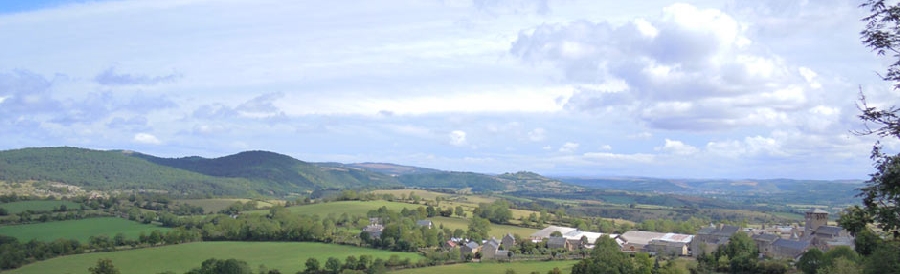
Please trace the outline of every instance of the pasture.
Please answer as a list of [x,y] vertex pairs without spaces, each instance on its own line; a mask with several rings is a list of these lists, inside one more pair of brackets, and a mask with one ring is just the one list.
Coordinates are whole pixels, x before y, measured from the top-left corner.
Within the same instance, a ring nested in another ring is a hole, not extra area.
[[[333,213],[339,215],[343,213],[360,215],[365,216],[369,210],[376,210],[383,206],[390,210],[400,211],[404,208],[411,210],[421,207],[425,207],[425,205],[421,205],[377,200],[375,201],[343,201],[296,206],[286,208],[291,212],[300,215],[304,214],[309,215],[317,214],[320,216],[326,216]],[[268,213],[268,211],[262,210],[250,211],[247,213]]]
[[277,269],[284,273],[294,273],[305,269],[304,264],[307,258],[313,257],[318,259],[323,266],[328,257],[338,258],[343,262],[348,255],[358,256],[365,254],[386,260],[393,254],[397,254],[401,259],[408,258],[415,262],[422,257],[414,253],[394,252],[340,245],[302,242],[199,242],[116,252],[80,254],[60,257],[30,264],[8,272],[21,274],[30,273],[88,273],[88,268],[95,265],[98,259],[109,258],[122,273],[137,274],[151,274],[169,271],[183,273],[200,266],[203,261],[210,258],[225,259],[233,258],[246,261],[254,271],[261,264],[271,269]]
[[[177,203],[181,203],[186,204],[193,206],[197,206],[203,208],[205,212],[218,212],[227,208],[236,202],[240,202],[245,203],[253,200],[249,199],[225,198],[219,199],[186,199],[176,200]],[[261,201],[257,201],[257,208],[262,208],[271,207],[273,203]]]
[[[527,228],[515,226],[494,224],[492,222],[489,234],[499,239],[508,233],[517,234],[522,237],[526,238],[533,233],[538,231],[538,229]],[[465,232],[468,228],[469,220],[455,217],[434,217],[430,218],[436,227],[438,227],[442,224],[445,228],[449,228],[450,230],[461,229]]]
[[[400,211],[404,208],[411,210],[421,207],[425,207],[425,205],[420,205],[396,202],[391,202],[378,200],[376,201],[343,201],[288,207],[287,209],[291,212],[300,215],[305,214],[310,215],[317,214],[320,216],[326,216],[330,214],[335,214],[339,215],[343,213],[365,216],[369,210],[376,210],[383,206],[390,210]],[[500,238],[507,233],[519,234],[520,236],[525,237],[537,231],[537,229],[527,228],[509,225],[505,225],[491,224],[491,228],[490,235]],[[457,217],[443,217],[437,216],[428,219],[432,220],[436,227],[442,224],[451,230],[457,229],[468,230],[469,220]],[[249,211],[246,213],[267,214],[269,211],[261,210]]]
[[390,273],[405,274],[420,274],[469,273],[504,274],[509,268],[518,273],[526,274],[535,271],[541,273],[546,273],[554,268],[559,268],[563,273],[567,273],[571,272],[572,266],[579,261],[568,260],[566,261],[529,261],[506,263],[495,262],[475,263],[458,264],[419,268],[399,270]]
[[29,201],[20,201],[0,204],[0,208],[4,208],[11,214],[17,214],[27,210],[36,211],[53,211],[58,209],[64,205],[69,210],[75,210],[80,208],[79,204],[70,201],[52,200],[33,200]]
[[47,242],[61,238],[66,239],[76,239],[82,243],[87,243],[90,236],[94,236],[104,234],[111,237],[118,233],[122,233],[129,239],[137,239],[141,231],[149,235],[154,230],[167,231],[170,229],[153,225],[143,224],[125,219],[110,217],[103,218],[95,218],[28,224],[7,226],[0,226],[0,234],[14,237],[24,242],[34,239]]

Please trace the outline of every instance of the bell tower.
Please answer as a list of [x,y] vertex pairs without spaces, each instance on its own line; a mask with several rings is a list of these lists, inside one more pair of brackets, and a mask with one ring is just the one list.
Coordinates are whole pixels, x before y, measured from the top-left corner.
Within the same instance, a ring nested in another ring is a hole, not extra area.
[[827,225],[828,217],[828,212],[820,209],[811,209],[806,212],[805,223],[805,228],[804,235],[809,235],[821,226]]

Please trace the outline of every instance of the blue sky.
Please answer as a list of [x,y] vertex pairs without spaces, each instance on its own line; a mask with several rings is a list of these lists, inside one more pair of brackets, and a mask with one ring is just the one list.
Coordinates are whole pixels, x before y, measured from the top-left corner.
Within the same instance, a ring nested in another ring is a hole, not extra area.
[[[129,149],[166,157],[198,156],[217,157],[253,149],[272,150],[310,162],[386,162],[442,169],[497,173],[527,170],[549,175],[575,175],[737,178],[861,179],[872,170],[868,155],[874,139],[849,133],[863,125],[855,118],[857,92],[862,89],[874,105],[892,105],[898,94],[876,76],[891,61],[877,57],[858,42],[864,14],[856,1],[641,1],[638,5],[586,0],[263,1],[4,1],[0,3],[0,105],[0,149],[45,146],[73,146],[100,149]],[[896,149],[896,141],[886,140],[887,148]]]

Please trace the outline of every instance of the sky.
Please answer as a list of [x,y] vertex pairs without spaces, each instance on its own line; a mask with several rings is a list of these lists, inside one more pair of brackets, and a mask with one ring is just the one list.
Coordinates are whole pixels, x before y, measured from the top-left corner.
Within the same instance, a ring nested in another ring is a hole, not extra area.
[[[899,93],[877,77],[892,60],[877,56],[858,41],[865,10],[858,8],[859,1],[607,1],[579,0],[239,1],[220,0],[86,1],[0,1],[0,7],[0,149],[65,146],[132,150],[164,157],[219,157],[247,150],[269,150],[311,162],[383,162],[448,170],[493,173],[531,171],[554,176],[638,176],[676,178],[720,178],[865,179],[873,170],[869,155],[875,138],[851,133],[864,127],[858,118],[857,97],[862,91],[873,106],[891,106]],[[882,140],[890,151],[900,147],[896,140]]]

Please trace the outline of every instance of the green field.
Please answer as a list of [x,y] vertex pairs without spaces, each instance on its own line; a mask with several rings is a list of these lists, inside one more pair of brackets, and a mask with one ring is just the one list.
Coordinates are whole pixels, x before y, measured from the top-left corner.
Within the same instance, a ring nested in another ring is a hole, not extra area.
[[[507,225],[492,224],[489,234],[499,239],[508,233],[517,234],[522,237],[527,237],[533,233],[539,231],[536,229]],[[468,229],[469,220],[455,217],[434,217],[430,218],[435,225],[439,227],[442,223],[445,228],[449,228],[450,230],[461,229],[465,231]]]
[[125,219],[110,217],[104,218],[95,218],[30,224],[7,226],[0,226],[0,234],[15,237],[24,242],[33,239],[49,242],[60,238],[67,239],[76,239],[83,243],[87,243],[90,236],[92,236],[104,234],[111,237],[120,232],[125,234],[128,239],[136,239],[142,231],[148,234],[154,230],[166,231],[170,229],[147,224],[143,224]]
[[506,273],[507,269],[513,269],[516,273],[527,274],[536,271],[543,274],[557,267],[564,273],[571,273],[572,266],[579,261],[568,260],[570,261],[533,261],[506,263],[489,262],[483,263],[470,263],[420,268],[399,270],[391,273],[404,274],[414,274],[475,273],[501,274]]
[[234,258],[246,261],[251,268],[255,270],[262,263],[270,269],[277,269],[284,273],[294,273],[305,269],[304,263],[308,257],[316,257],[323,265],[328,257],[339,258],[342,262],[349,255],[358,256],[368,254],[378,258],[388,259],[392,254],[398,254],[401,258],[411,258],[414,263],[421,257],[414,253],[391,252],[379,250],[329,244],[288,242],[200,242],[117,252],[80,254],[61,257],[34,263],[7,273],[88,273],[88,268],[96,264],[99,258],[110,258],[115,266],[123,273],[132,274],[152,274],[167,271],[182,273],[201,266],[202,261],[210,258],[225,259]]
[[[422,205],[376,200],[378,201],[344,201],[324,203],[319,203],[307,205],[287,207],[289,211],[300,215],[305,214],[310,215],[317,214],[320,216],[326,216],[332,213],[340,215],[342,213],[353,214],[365,216],[369,210],[376,210],[384,205],[388,210],[400,211],[404,208],[413,209],[426,206]],[[268,213],[267,210],[248,211],[247,213]]]
[[[204,212],[218,212],[227,208],[236,202],[240,202],[245,203],[253,200],[249,199],[227,198],[222,198],[220,199],[186,199],[176,200],[176,202],[190,205],[194,206],[198,206],[204,209]],[[273,203],[261,201],[257,201],[257,208],[271,207]]]
[[52,211],[57,209],[62,205],[66,206],[68,210],[72,210],[79,209],[80,205],[76,203],[70,201],[50,200],[34,200],[32,201],[21,201],[17,202],[7,203],[0,204],[0,208],[4,208],[11,214],[17,214],[22,212],[26,210],[39,211]]

